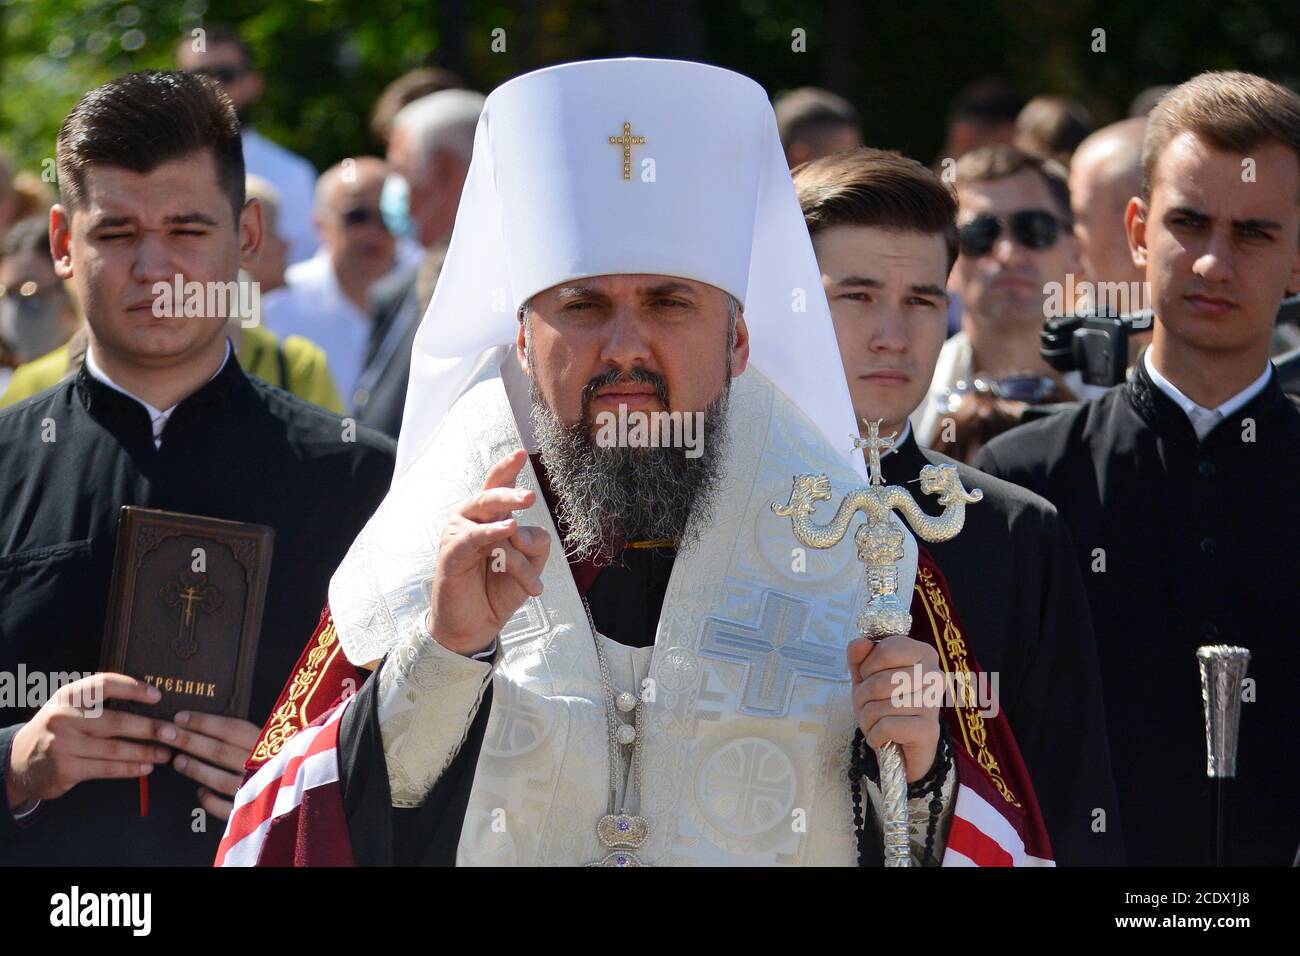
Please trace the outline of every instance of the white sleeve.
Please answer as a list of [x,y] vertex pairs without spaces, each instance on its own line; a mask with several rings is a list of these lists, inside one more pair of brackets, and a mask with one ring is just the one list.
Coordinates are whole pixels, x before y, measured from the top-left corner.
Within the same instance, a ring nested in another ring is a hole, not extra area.
[[392,801],[394,807],[415,807],[421,805],[460,749],[473,722],[501,652],[499,641],[487,652],[489,659],[466,657],[452,651],[432,639],[422,627],[417,627],[388,654],[380,671],[377,706]]

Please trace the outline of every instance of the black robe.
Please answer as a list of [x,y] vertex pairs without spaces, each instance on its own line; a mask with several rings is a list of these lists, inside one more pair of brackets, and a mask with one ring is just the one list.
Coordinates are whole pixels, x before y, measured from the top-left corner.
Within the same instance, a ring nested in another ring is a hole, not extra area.
[[[929,550],[947,580],[957,612],[967,630],[973,652],[985,672],[999,674],[999,700],[1006,713],[1034,787],[1051,842],[1054,858],[1061,865],[1121,865],[1124,861],[1123,841],[1106,734],[1096,647],[1083,584],[1068,531],[1053,505],[1040,497],[917,444],[911,433],[895,452],[881,459],[885,482],[908,487],[924,510],[934,515],[943,511],[933,496],[923,495],[914,481],[926,464],[956,465],[966,489],[981,488],[984,499],[967,507],[964,529],[948,543],[920,543]],[[1097,809],[1105,810],[1104,830],[1098,822]]]
[[[967,528],[951,543],[929,546],[947,580],[974,651],[986,671],[1000,670],[999,694],[1035,786],[1057,860],[1067,864],[1121,863],[1122,848],[1098,687],[1099,679],[1085,595],[1063,525],[1047,501],[959,464],[966,486],[984,488],[985,500],[967,509]],[[340,765],[345,808],[355,860],[360,864],[453,864],[492,700],[490,683],[460,751],[419,809],[391,809],[373,678],[367,681],[344,717],[340,731]],[[625,552],[621,563],[602,569],[587,595],[598,630],[620,643],[641,647],[653,644],[675,552],[663,549]],[[928,451],[928,461],[911,440],[883,460],[886,479],[899,484],[915,478],[924,464],[952,462]],[[1103,833],[1092,830],[1094,807],[1106,808],[1109,825]],[[937,513],[941,508],[927,500],[927,510]]]
[[1205,775],[1206,749],[1196,647],[1206,644],[1236,644],[1251,650],[1249,674],[1257,683],[1256,700],[1242,705],[1237,779],[1232,786],[1232,863],[1287,864],[1295,857],[1300,831],[1300,741],[1294,721],[1300,690],[1300,648],[1293,599],[1300,572],[1300,410],[1284,395],[1274,374],[1266,389],[1199,441],[1184,412],[1152,382],[1141,361],[1129,382],[1078,408],[1014,430],[988,444],[977,460],[978,466],[1024,486],[1052,500],[1069,526],[1087,587],[1100,655],[1111,746],[1130,863],[1196,865],[1209,863],[1210,789]]
[[[392,440],[367,429],[356,429],[355,441],[345,441],[341,418],[243,373],[233,354],[215,378],[179,404],[167,422],[160,448],[155,448],[148,414],[141,404],[80,371],[74,378],[0,413],[0,671],[93,672],[98,667],[120,506],[130,504],[269,525],[277,532],[248,720],[263,724],[325,602],[330,575],[389,487],[394,461]],[[205,832],[192,832],[198,784],[164,764],[151,773],[149,818],[139,817],[138,786],[134,780],[88,781],[44,805],[28,826],[16,826],[4,803],[0,808],[0,864],[211,864],[224,825],[208,818]],[[0,766],[5,768],[14,733],[35,711],[0,708]],[[55,441],[41,441],[52,424]]]
[[1274,362],[1280,384],[1284,391],[1292,395],[1300,395],[1300,349],[1295,349],[1277,357]]

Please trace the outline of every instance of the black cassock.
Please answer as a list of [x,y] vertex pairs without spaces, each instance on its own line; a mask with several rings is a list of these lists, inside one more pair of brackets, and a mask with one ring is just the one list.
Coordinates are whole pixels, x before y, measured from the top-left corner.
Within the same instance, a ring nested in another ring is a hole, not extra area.
[[[149,415],[141,404],[90,376],[84,368],[72,379],[0,413],[0,671],[93,672],[98,667],[120,506],[130,504],[269,525],[277,532],[248,720],[263,724],[326,600],[329,577],[386,492],[395,460],[392,441],[364,428],[345,441],[341,418],[245,374],[232,354],[215,378],[179,404],[167,421],[160,449],[154,446]],[[0,806],[0,864],[211,864],[224,825],[208,818],[205,833],[192,831],[198,784],[164,764],[151,773],[149,817],[139,817],[138,785],[134,780],[88,781],[43,806],[29,825],[17,827],[4,804]],[[6,766],[13,734],[35,711],[0,708],[0,767]]]
[[936,515],[943,509],[913,483],[925,465],[956,465],[966,489],[980,488],[984,499],[967,507],[964,529],[948,543],[920,543],[930,552],[947,580],[955,605],[983,671],[999,676],[999,702],[1007,715],[1038,798],[1056,861],[1062,866],[1123,864],[1124,847],[1104,722],[1095,639],[1088,612],[1087,597],[1065,523],[1052,505],[1038,496],[928,449],[920,449],[911,433],[895,452],[881,459],[885,482],[910,488],[923,510]]
[[1295,728],[1300,658],[1295,592],[1300,581],[1300,412],[1272,377],[1266,389],[1199,441],[1183,410],[1155,386],[1140,360],[1132,380],[1090,403],[1014,430],[988,444],[976,464],[1051,499],[1069,526],[1087,587],[1097,636],[1115,775],[1131,864],[1201,865],[1209,862],[1211,791],[1205,775],[1206,751],[1196,647],[1207,644],[1235,644],[1251,650],[1249,674],[1256,682],[1255,701],[1242,704],[1237,781],[1232,786],[1231,863],[1286,864],[1293,860],[1300,835],[1300,737]]
[[[983,487],[986,499],[968,508],[966,529],[952,542],[929,546],[947,580],[973,648],[985,671],[1000,671],[999,695],[1035,786],[1057,860],[1065,864],[1122,863],[1122,849],[1098,686],[1099,678],[1083,588],[1063,524],[1048,503],[1016,487],[959,465],[965,485]],[[420,808],[392,809],[376,709],[375,680],[369,679],[344,716],[340,730],[340,763],[344,803],[355,861],[359,864],[453,864],[491,702],[490,683],[461,749]],[[619,563],[602,569],[587,595],[597,629],[618,642],[639,647],[652,645],[675,554],[671,549],[626,550]],[[900,484],[915,478],[926,463],[956,463],[930,451],[923,454],[911,439],[882,461],[887,482]],[[1107,810],[1108,828],[1102,833],[1091,828],[1096,807]],[[938,513],[942,508],[915,491],[929,512]]]

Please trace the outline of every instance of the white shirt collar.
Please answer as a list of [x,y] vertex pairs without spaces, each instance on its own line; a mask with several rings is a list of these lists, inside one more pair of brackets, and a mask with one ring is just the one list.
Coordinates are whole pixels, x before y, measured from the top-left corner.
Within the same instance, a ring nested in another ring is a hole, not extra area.
[[1182,409],[1195,429],[1199,438],[1203,439],[1216,424],[1238,410],[1264,390],[1270,379],[1272,371],[1271,363],[1267,362],[1261,375],[1248,386],[1213,409],[1204,408],[1187,396],[1157,370],[1151,356],[1151,348],[1144,350],[1143,359],[1146,370],[1152,381]]
[[[165,410],[158,409],[114,382],[102,369],[95,360],[94,354],[95,350],[93,344],[86,349],[85,363],[88,374],[116,391],[131,398],[143,406],[150,417],[155,446],[160,447],[162,434],[168,419],[179,403],[174,404]],[[225,355],[221,364],[208,381],[212,380],[222,371],[229,360],[232,350],[231,341],[227,338]]]

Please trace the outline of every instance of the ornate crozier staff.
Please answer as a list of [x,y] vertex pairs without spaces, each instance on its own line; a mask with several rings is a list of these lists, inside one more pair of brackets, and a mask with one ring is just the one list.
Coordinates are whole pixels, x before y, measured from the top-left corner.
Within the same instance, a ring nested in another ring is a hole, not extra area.
[[1213,801],[1214,807],[1213,846],[1214,865],[1221,867],[1228,864],[1229,823],[1227,781],[1236,777],[1236,759],[1242,700],[1242,685],[1247,673],[1250,651],[1244,648],[1224,645],[1206,645],[1198,648],[1196,654],[1200,674],[1205,723],[1207,757],[1206,774],[1214,783]]
[[[867,439],[853,438],[855,449],[866,449],[869,457],[869,486],[851,489],[841,501],[831,522],[820,526],[810,520],[817,502],[833,498],[827,475],[795,475],[791,496],[787,504],[773,503],[771,508],[777,515],[790,518],[795,538],[805,546],[823,550],[838,545],[857,511],[863,512],[865,520],[854,533],[858,559],[865,565],[869,599],[857,620],[861,636],[877,642],[891,636],[911,633],[910,599],[905,605],[897,595],[898,563],[904,556],[904,529],[890,519],[892,510],[900,511],[917,536],[929,542],[943,542],[956,536],[964,526],[965,505],[982,500],[982,490],[966,491],[955,466],[925,466],[918,477],[924,494],[936,494],[945,511],[937,517],[924,513],[906,488],[884,484],[880,462],[882,452],[893,449],[895,436],[879,437],[880,421],[864,422],[869,430]],[[885,866],[910,867],[907,779],[901,748],[890,740],[876,751],[880,775]]]

